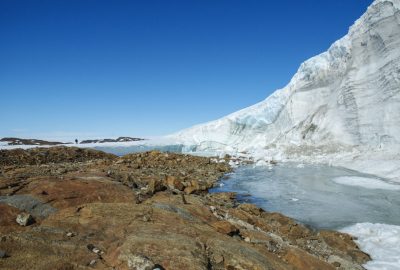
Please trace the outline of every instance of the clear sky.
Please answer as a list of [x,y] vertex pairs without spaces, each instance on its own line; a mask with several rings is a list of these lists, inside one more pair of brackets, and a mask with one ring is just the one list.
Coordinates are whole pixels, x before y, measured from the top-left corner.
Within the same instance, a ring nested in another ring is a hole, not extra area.
[[349,27],[364,12],[372,0],[282,0],[278,1],[246,0],[157,0],[126,1],[74,0],[0,0],[0,137],[11,136],[54,138],[80,138],[122,136],[143,136],[167,134],[200,123],[213,120],[262,100],[275,90],[286,85],[303,61],[326,50],[330,44],[347,33]]

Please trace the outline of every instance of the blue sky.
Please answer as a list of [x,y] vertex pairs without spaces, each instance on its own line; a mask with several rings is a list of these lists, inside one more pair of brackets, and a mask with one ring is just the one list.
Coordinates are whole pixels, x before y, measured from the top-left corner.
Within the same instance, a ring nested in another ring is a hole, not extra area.
[[167,134],[200,123],[212,120],[253,104],[264,99],[275,90],[286,85],[301,63],[308,58],[325,51],[331,43],[346,34],[349,27],[366,9],[372,0],[324,0],[282,1],[228,0],[159,1],[41,0],[0,0],[0,137],[11,136],[54,138],[64,139],[75,137],[80,138],[122,136],[146,136]]

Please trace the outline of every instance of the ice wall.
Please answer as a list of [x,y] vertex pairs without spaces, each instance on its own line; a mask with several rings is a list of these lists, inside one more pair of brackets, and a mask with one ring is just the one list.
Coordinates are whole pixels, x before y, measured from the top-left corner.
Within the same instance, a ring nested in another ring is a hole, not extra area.
[[394,152],[400,150],[400,0],[378,0],[373,2],[366,12],[350,29],[348,34],[333,44],[327,51],[304,62],[286,87],[275,92],[262,102],[229,115],[218,120],[196,126],[179,132],[170,136],[182,143],[191,145],[196,144],[200,150],[255,151],[262,149],[277,149],[288,154],[297,150],[312,149],[302,154],[313,154],[313,149],[321,149],[328,152],[342,151],[356,148],[362,152],[376,150]]

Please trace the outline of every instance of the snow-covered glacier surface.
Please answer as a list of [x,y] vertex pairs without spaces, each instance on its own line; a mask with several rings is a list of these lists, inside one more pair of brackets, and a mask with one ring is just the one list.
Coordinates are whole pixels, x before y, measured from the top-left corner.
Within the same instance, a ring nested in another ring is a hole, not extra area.
[[304,62],[300,67],[287,86],[276,91],[264,101],[214,121],[192,127],[174,134],[168,137],[187,145],[196,145],[198,151],[208,150],[235,153],[246,152],[259,159],[298,160],[313,162],[322,162],[344,166],[400,181],[400,30],[400,0],[376,0],[349,30],[348,34],[333,44],[327,51]]

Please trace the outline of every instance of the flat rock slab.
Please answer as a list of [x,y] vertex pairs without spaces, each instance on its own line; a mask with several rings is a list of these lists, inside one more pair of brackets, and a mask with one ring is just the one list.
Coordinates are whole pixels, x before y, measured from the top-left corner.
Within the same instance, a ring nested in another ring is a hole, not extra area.
[[0,202],[14,207],[20,209],[18,210],[24,211],[29,213],[33,216],[38,218],[43,219],[47,217],[51,214],[56,212],[57,209],[45,203],[30,195],[14,195],[12,196],[0,196]]
[[187,210],[179,208],[173,205],[161,203],[154,203],[154,207],[160,209],[164,210],[178,214],[181,218],[191,221],[195,221],[195,219]]

